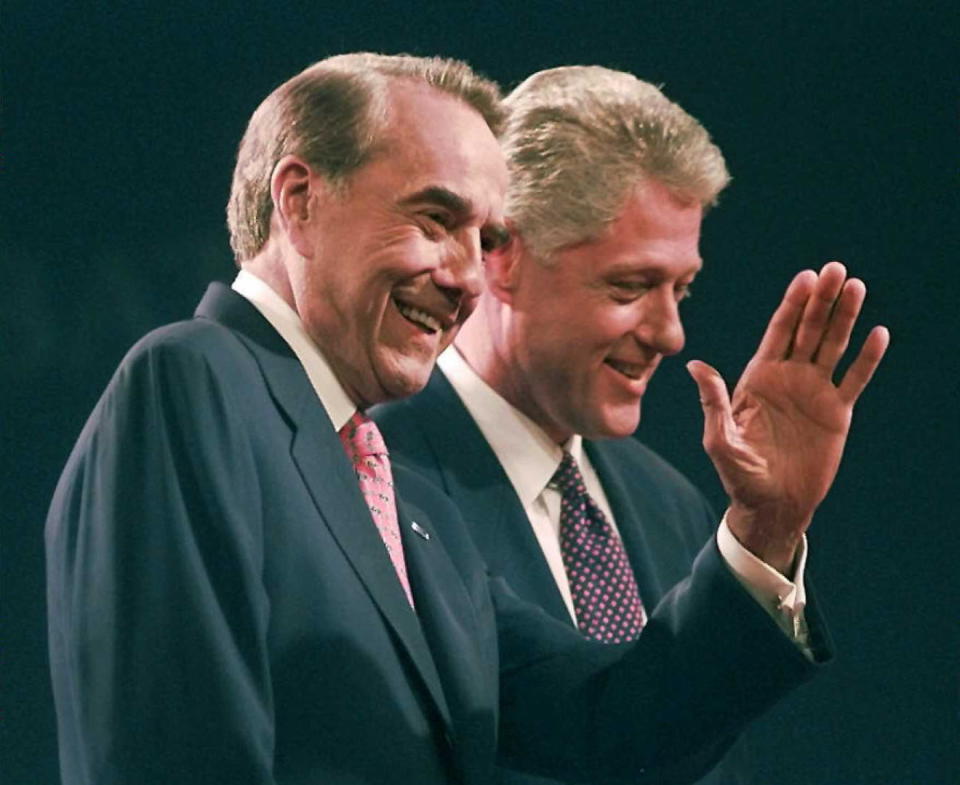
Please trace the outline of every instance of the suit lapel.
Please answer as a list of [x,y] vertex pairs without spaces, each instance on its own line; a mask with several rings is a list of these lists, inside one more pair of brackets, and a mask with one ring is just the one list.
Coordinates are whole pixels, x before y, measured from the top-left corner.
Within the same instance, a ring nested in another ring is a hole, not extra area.
[[658,577],[657,565],[653,562],[645,528],[660,523],[660,517],[645,490],[646,479],[641,475],[625,478],[620,466],[605,443],[584,440],[584,447],[603,487],[623,541],[637,581],[640,595],[649,614],[663,596],[664,589]]
[[[380,536],[372,522],[352,468],[348,464],[340,441],[320,406],[313,406],[301,413],[300,425],[293,446],[293,456],[317,506],[344,553],[384,616],[413,659],[445,722],[450,726],[451,720],[438,673],[417,615],[410,607]],[[414,602],[422,602],[415,593]]]
[[212,284],[197,310],[198,316],[212,319],[240,333],[258,362],[274,400],[294,427],[292,457],[320,514],[365,588],[411,657],[445,722],[450,725],[450,715],[433,659],[416,614],[410,607],[379,534],[374,525],[338,436],[299,362],[288,346],[261,314],[244,298],[221,284]]
[[465,665],[463,660],[471,658],[475,652],[478,636],[473,606],[463,586],[462,580],[443,548],[442,541],[428,517],[415,507],[399,500],[398,509],[403,546],[410,579],[423,629],[437,655],[434,661],[447,677],[442,682],[451,689],[439,697],[455,707],[458,689],[463,687],[457,676],[464,673],[477,674],[481,671],[472,665]]
[[572,623],[566,606],[543,556],[525,511],[499,461],[475,422],[442,372],[436,370],[426,388],[409,404],[419,409],[418,419],[438,460],[445,490],[460,510],[479,549],[483,553],[493,572],[511,575],[510,584],[519,595],[538,604],[554,617],[568,624]]

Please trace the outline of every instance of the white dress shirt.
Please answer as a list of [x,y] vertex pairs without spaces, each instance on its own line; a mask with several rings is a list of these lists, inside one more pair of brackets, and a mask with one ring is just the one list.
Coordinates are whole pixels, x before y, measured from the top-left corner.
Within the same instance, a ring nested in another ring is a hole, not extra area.
[[[438,358],[438,365],[477,424],[502,466],[521,502],[572,620],[577,621],[560,547],[560,491],[547,486],[562,459],[563,449],[568,450],[577,461],[588,491],[618,533],[617,524],[602,486],[582,445],[582,437],[575,435],[562,447],[551,440],[539,426],[505,400],[479,377],[452,345]],[[803,610],[806,601],[803,580],[807,552],[805,537],[800,546],[793,582],[760,560],[740,544],[730,531],[724,518],[720,523],[717,536],[718,548],[725,562],[744,587],[771,615],[785,632],[812,658]]]

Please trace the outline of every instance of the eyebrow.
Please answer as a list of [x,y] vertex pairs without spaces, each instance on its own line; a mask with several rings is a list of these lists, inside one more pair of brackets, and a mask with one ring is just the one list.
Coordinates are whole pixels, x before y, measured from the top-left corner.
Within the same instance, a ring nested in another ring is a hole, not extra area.
[[[474,207],[471,201],[443,186],[429,186],[402,199],[401,204],[405,206],[420,204],[435,204],[448,210],[462,220],[474,214]],[[505,244],[509,239],[509,232],[503,223],[491,223],[484,227],[482,231],[486,245],[486,250],[492,250]]]
[[[634,275],[660,277],[667,277],[668,265],[664,265],[653,262],[647,262],[639,265],[635,262],[627,262],[613,265],[605,271],[607,277],[612,277],[626,275]],[[683,269],[681,277],[688,275],[696,276],[702,271],[703,261],[701,257],[696,263],[692,263]]]
[[473,206],[472,202],[447,188],[440,186],[429,186],[406,197],[400,203],[404,205],[409,205],[423,203],[432,203],[444,208],[459,216],[465,216],[473,214]]

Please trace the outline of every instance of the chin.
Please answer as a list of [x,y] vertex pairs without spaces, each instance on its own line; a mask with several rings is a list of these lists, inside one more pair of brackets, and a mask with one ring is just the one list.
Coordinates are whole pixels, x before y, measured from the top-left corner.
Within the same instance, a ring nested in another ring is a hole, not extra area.
[[387,398],[391,400],[409,397],[421,391],[428,382],[434,366],[433,362],[425,363],[405,362],[401,368],[395,368],[381,377],[383,381],[382,386]]
[[640,413],[639,408],[626,412],[607,413],[593,422],[593,433],[589,434],[585,433],[582,435],[595,439],[613,439],[624,438],[632,436],[639,426],[640,420]]
[[387,391],[388,399],[391,400],[403,399],[414,395],[418,393],[425,387],[429,377],[424,377],[426,378],[413,380],[409,379],[405,379],[391,386]]

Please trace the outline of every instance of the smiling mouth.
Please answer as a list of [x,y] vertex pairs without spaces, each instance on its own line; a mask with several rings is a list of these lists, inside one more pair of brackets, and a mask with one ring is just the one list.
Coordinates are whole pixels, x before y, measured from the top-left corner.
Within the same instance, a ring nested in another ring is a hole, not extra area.
[[645,370],[646,365],[624,362],[608,358],[604,360],[605,363],[619,373],[629,379],[635,381],[641,379]]
[[430,334],[434,334],[442,329],[442,325],[439,320],[422,310],[406,304],[394,299],[393,301],[397,309],[404,318]]

